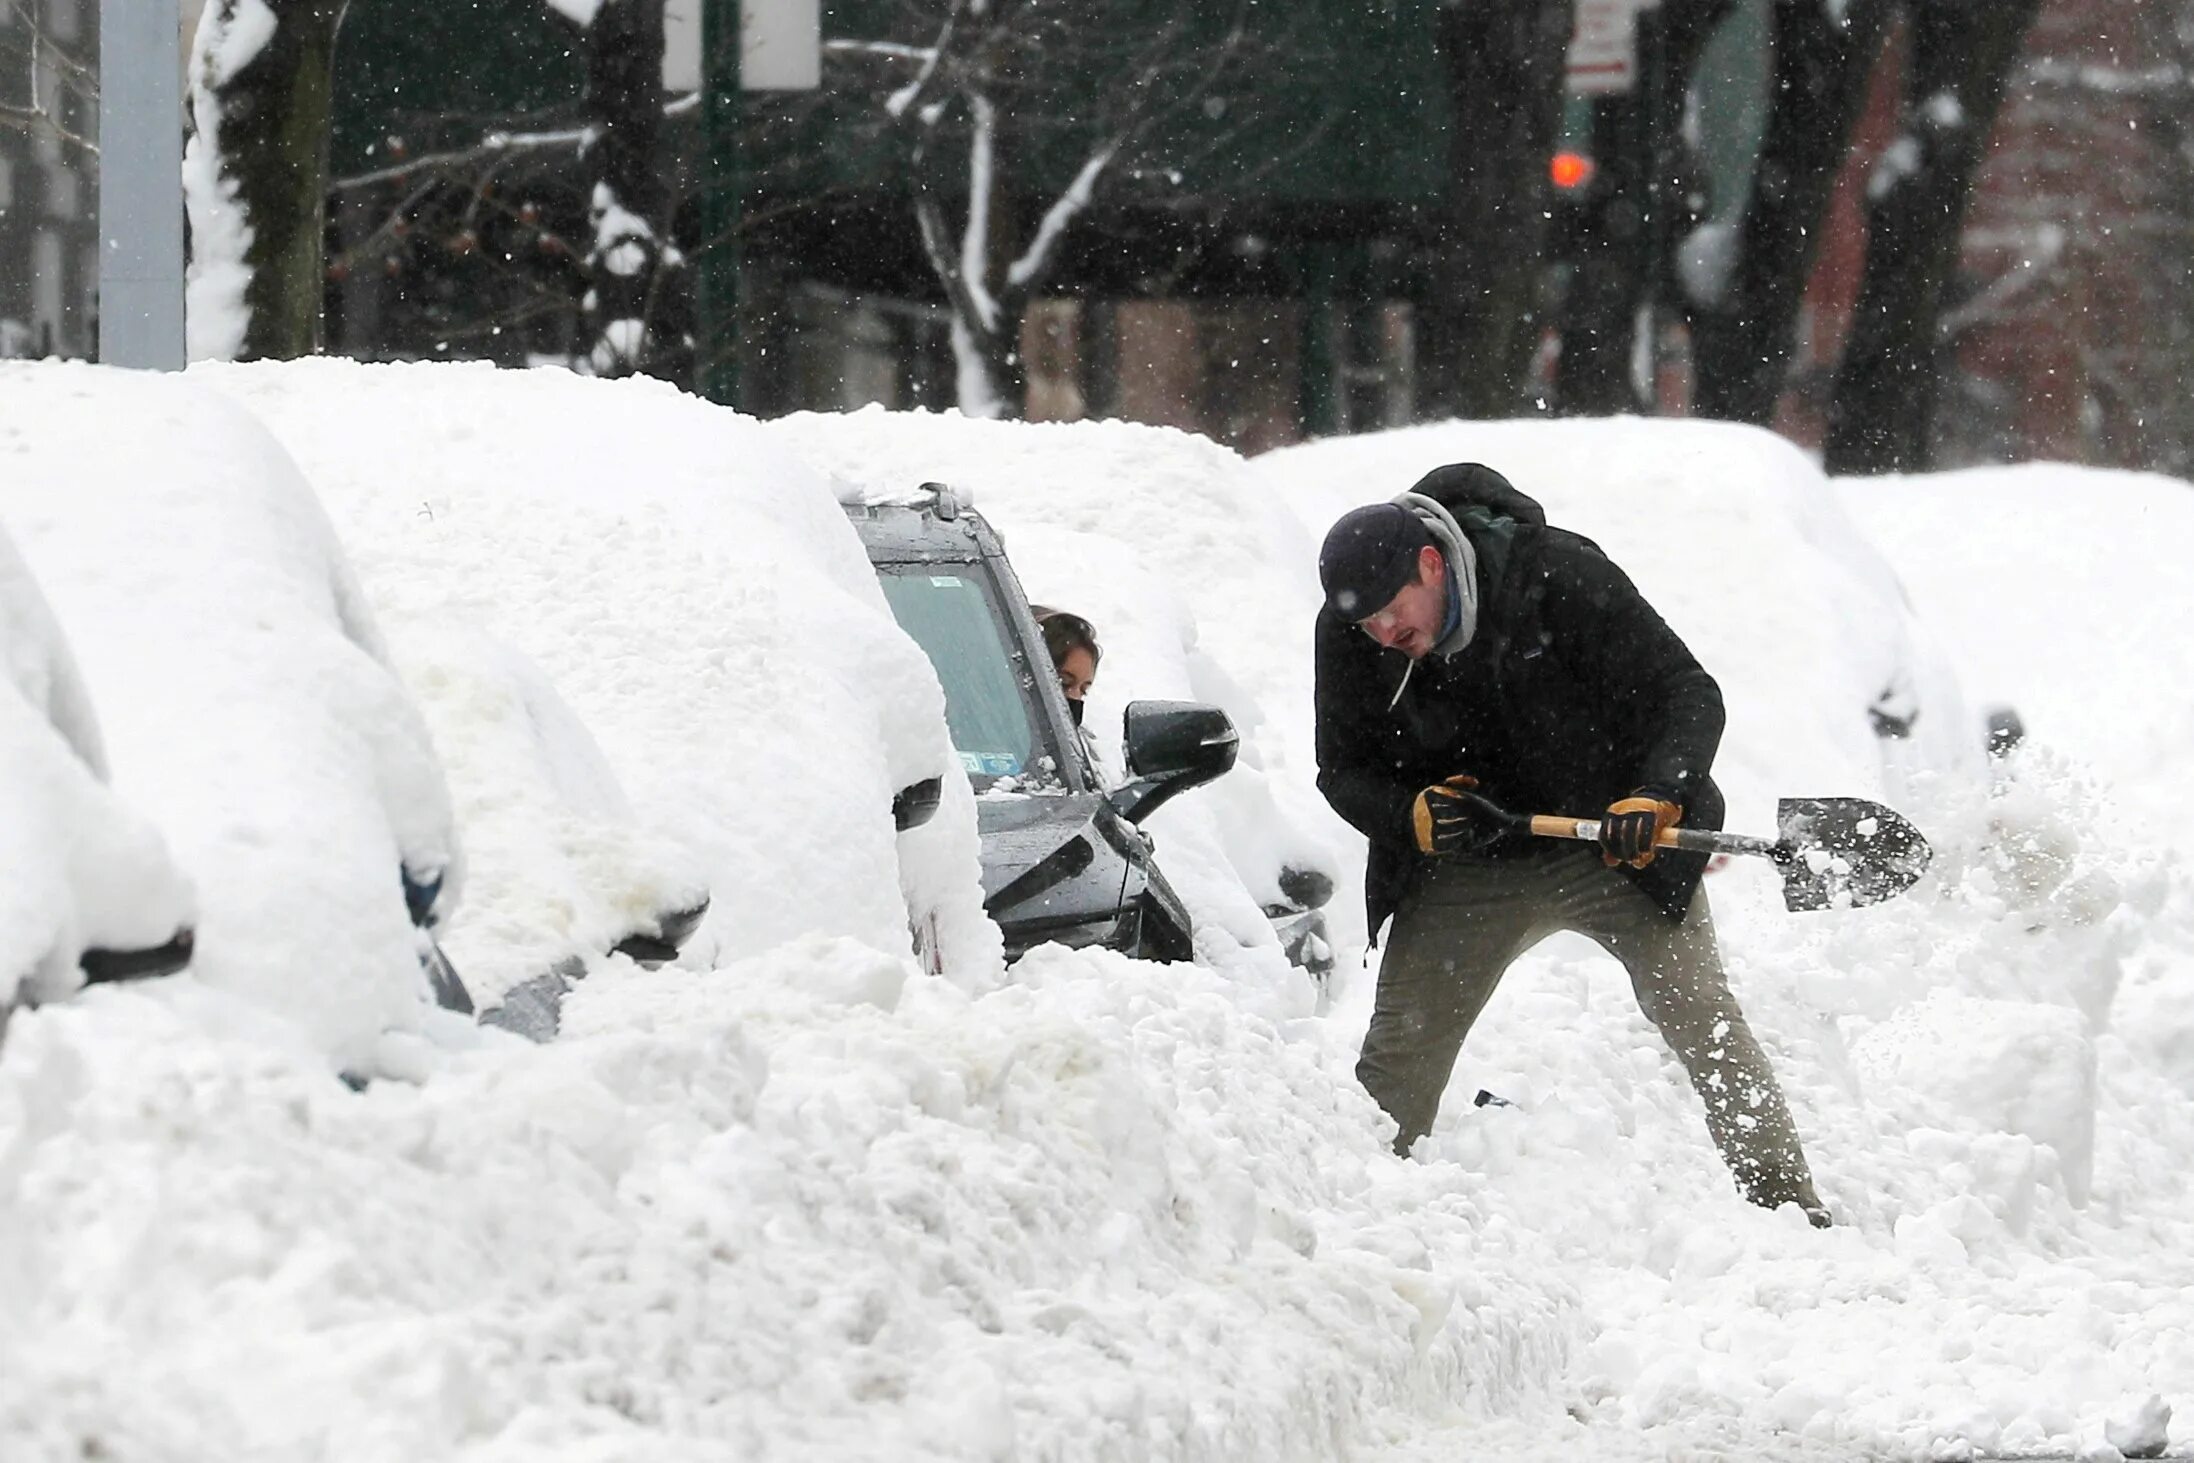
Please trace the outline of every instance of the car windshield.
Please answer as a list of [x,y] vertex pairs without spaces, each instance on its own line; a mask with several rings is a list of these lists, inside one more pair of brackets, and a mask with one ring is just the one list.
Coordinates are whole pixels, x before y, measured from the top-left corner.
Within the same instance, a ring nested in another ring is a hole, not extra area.
[[1055,784],[1058,770],[1038,738],[1023,675],[1009,649],[992,589],[974,564],[879,565],[881,585],[895,618],[930,658],[944,690],[949,734],[978,793],[1000,785],[1025,788],[1032,783]]

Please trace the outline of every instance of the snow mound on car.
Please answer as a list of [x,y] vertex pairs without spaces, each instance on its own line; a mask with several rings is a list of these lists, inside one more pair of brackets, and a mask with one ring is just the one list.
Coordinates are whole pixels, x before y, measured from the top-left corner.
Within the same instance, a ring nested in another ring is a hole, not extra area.
[[[653,380],[589,381],[558,371],[504,372],[485,364],[374,365],[324,359],[275,364],[194,367],[191,376],[248,404],[291,449],[339,524],[378,606],[411,645],[487,632],[537,665],[596,738],[642,826],[691,855],[712,901],[684,959],[701,968],[808,933],[855,936],[884,951],[909,951],[911,918],[934,919],[950,969],[976,983],[996,980],[1000,939],[980,907],[972,796],[945,739],[941,692],[924,656],[895,626],[856,536],[824,482],[745,419]],[[554,927],[559,903],[581,908],[649,885],[644,869],[623,869],[606,894],[575,858],[572,876],[499,887],[514,902],[487,914],[495,923]],[[929,826],[895,838],[890,806],[900,788],[942,775],[947,801]],[[503,809],[518,822],[500,838],[557,841],[554,809],[536,804]],[[414,670],[415,689],[441,694]]]
[[454,904],[462,881],[446,786],[424,723],[386,662],[380,635],[321,506],[278,441],[235,403],[176,377],[57,362],[0,368],[15,448],[6,477],[7,519],[76,651],[106,736],[116,789],[151,816],[198,887],[202,908],[193,967],[196,978],[286,1016],[342,1065],[372,1067],[382,1034],[419,1029],[430,1008],[400,871],[442,884],[444,908]]

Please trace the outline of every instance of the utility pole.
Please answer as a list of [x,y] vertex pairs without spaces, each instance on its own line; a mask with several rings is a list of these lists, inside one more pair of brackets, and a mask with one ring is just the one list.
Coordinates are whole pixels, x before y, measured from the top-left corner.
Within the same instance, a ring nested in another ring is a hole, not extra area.
[[742,69],[741,0],[703,0],[701,32],[702,152],[701,245],[696,263],[696,367],[702,394],[718,405],[737,406],[739,381],[739,305],[743,175],[738,141],[743,85]]
[[701,242],[696,271],[696,363],[702,395],[719,405],[736,406],[739,392],[739,330],[743,210],[745,173],[739,142],[743,96],[746,91],[812,89],[820,85],[820,0],[702,0],[701,52],[702,131]]
[[180,370],[185,364],[181,66],[178,7],[146,0],[101,0],[99,64],[99,183],[98,350],[102,363],[160,370]]

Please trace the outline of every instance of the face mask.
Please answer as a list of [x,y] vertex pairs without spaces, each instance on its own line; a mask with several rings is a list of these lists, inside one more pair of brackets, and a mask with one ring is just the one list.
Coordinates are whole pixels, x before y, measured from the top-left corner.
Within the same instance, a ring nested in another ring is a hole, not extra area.
[[1070,699],[1067,703],[1070,718],[1075,726],[1080,727],[1083,723],[1084,701],[1077,699]]

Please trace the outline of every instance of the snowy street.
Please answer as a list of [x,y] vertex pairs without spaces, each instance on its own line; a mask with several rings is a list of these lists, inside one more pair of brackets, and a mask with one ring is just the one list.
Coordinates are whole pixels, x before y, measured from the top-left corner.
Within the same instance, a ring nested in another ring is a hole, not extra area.
[[[0,900],[0,995],[18,999],[0,1042],[0,1461],[1000,1460],[2117,1459],[2194,1429],[2194,899],[2180,844],[2194,821],[2194,487],[2165,477],[2049,465],[1834,482],[1789,442],[1750,427],[1629,418],[1423,425],[1241,456],[1201,436],[1119,422],[1034,425],[880,409],[756,421],[646,380],[311,358],[150,376],[70,363],[0,363],[0,568],[11,888]],[[1705,880],[1734,987],[1783,1084],[1834,1228],[1746,1205],[1706,1134],[1699,1101],[1610,958],[1579,936],[1555,936],[1514,966],[1468,1039],[1434,1130],[1409,1161],[1354,1073],[1377,972],[1360,898],[1365,846],[1317,792],[1311,713],[1317,545],[1334,518],[1453,461],[1489,462],[1620,563],[1720,682],[1730,717],[1716,766],[1733,830],[1771,834],[1778,797],[1877,798],[1925,830],[1935,863],[1909,894],[1872,908],[1789,914],[1764,861],[1727,860]],[[970,783],[931,663],[897,625],[844,507],[935,480],[953,486],[1000,534],[1028,599],[1088,617],[1105,646],[1084,726],[1111,768],[1132,700],[1209,702],[1241,733],[1235,768],[1151,817],[1157,861],[1195,919],[1193,963],[1045,943],[1009,965],[980,887],[980,803],[1046,792]],[[432,1003],[418,977],[425,946],[443,951],[482,1011],[565,961],[559,1033],[535,1043]],[[1332,870],[1330,990],[1286,959],[1266,911],[1288,868]],[[82,950],[156,941],[187,921],[198,952],[186,974],[72,990]],[[1983,752],[1987,710],[2011,706],[2027,739],[1998,760]],[[936,777],[935,818],[895,829],[894,797]]]

